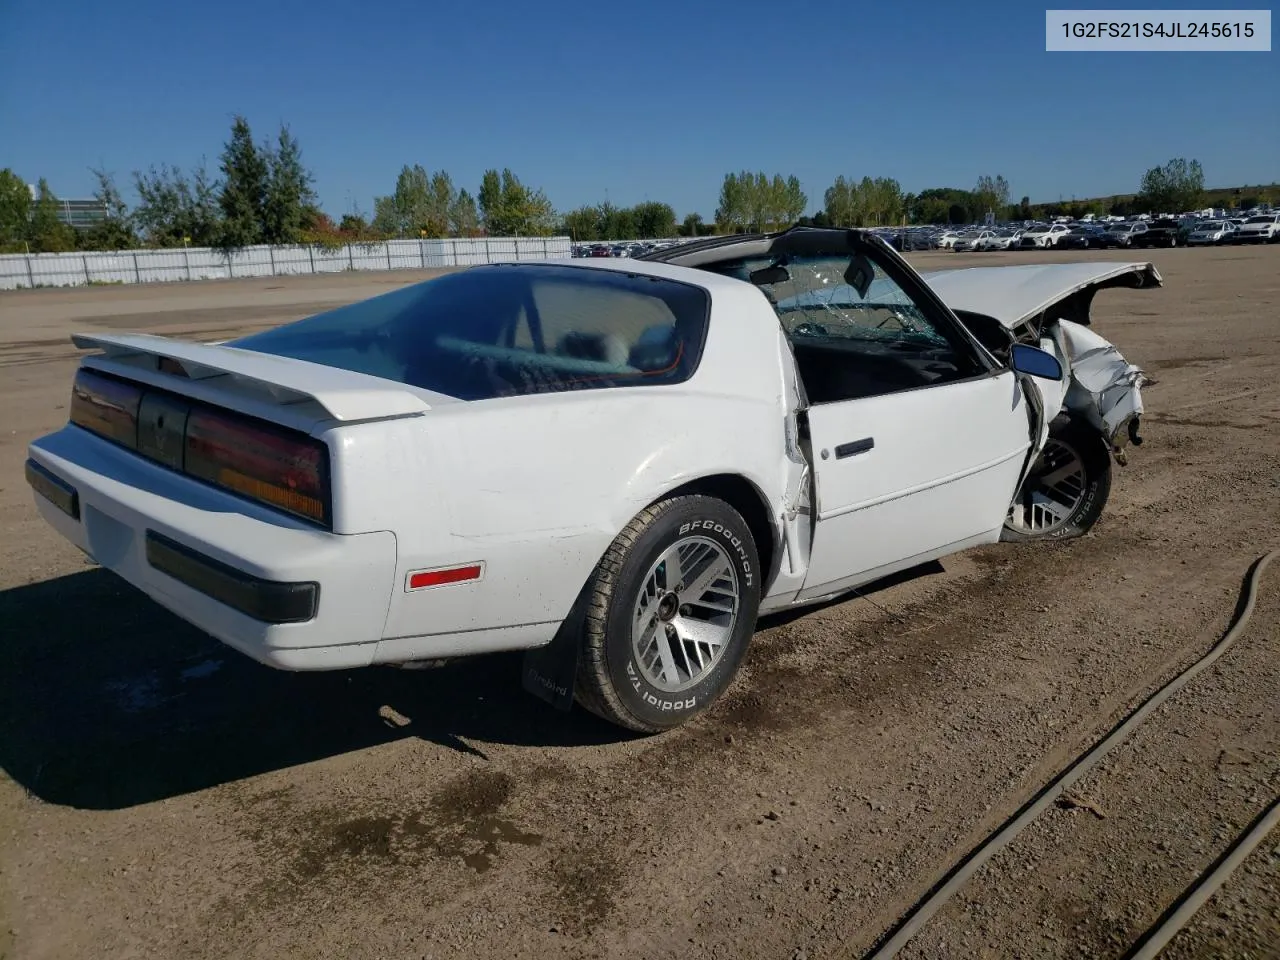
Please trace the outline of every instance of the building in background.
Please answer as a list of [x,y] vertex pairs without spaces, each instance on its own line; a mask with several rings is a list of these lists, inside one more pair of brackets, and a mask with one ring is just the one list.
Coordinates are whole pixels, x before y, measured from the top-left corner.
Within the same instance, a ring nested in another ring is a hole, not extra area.
[[[80,199],[65,199],[59,198],[57,202],[57,216],[59,221],[76,229],[87,229],[107,219],[109,213],[104,203],[96,198]],[[34,204],[39,193],[36,186],[27,184]]]

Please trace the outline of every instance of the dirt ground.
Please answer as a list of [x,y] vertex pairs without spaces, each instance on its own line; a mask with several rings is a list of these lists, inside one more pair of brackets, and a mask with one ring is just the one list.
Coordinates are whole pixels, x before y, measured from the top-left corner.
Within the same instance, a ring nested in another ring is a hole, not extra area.
[[[38,520],[21,471],[27,441],[62,424],[76,352],[66,340],[72,330],[131,329],[218,339],[390,289],[419,275],[381,274],[0,294],[0,957],[36,960],[88,957],[434,958],[607,957],[827,958],[861,956],[952,865],[1155,687],[1206,651],[1227,627],[1249,563],[1280,543],[1280,247],[1149,252],[1167,282],[1162,290],[1102,292],[1094,304],[1095,327],[1151,373],[1143,445],[1116,474],[1108,511],[1090,536],[1064,544],[989,547],[951,558],[853,600],[762,621],[742,674],[725,701],[685,728],[654,738],[630,738],[579,710],[561,716],[520,691],[518,658],[497,656],[432,671],[291,675],[262,668],[193,630],[86,560]],[[1118,957],[1280,792],[1280,564],[1265,579],[1252,625],[1235,650],[1168,704],[1073,791],[1082,806],[1052,809],[976,876],[899,956],[918,958]],[[1273,834],[1168,949],[1169,958],[1280,957],[1280,836]],[[929,254],[911,255],[919,268],[1112,257],[1106,254]]]

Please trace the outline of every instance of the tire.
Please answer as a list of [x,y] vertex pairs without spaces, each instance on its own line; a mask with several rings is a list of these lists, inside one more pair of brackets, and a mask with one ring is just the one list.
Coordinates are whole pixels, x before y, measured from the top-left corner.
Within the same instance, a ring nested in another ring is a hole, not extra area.
[[1170,249],[1176,248],[1178,244],[1178,240],[1176,235],[1170,237],[1169,245],[1168,243]]
[[[1092,426],[1063,416],[1050,425],[1049,439],[1010,508],[1001,535],[1001,540],[1011,542],[1076,538],[1083,535],[1094,526],[1101,515],[1109,497],[1112,469],[1110,452],[1104,440]],[[1043,483],[1047,475],[1059,477],[1048,486]],[[1063,472],[1073,468],[1074,472],[1062,476]]]
[[[598,565],[590,583],[575,694],[580,705],[612,723],[634,731],[652,733],[679,726],[714,702],[732,682],[754,632],[762,579],[756,544],[742,515],[721,500],[701,495],[675,497],[646,508],[619,534]],[[689,564],[696,580],[683,591],[670,589],[681,585],[667,582],[668,565],[677,559]],[[697,630],[707,640],[692,640],[690,630]],[[711,580],[704,590],[697,582]]]

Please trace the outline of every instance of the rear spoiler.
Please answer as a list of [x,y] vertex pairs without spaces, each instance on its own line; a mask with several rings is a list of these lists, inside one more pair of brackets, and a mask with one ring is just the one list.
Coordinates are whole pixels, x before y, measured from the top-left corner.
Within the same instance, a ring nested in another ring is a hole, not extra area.
[[[190,380],[205,386],[228,387],[237,393],[248,393],[278,405],[314,404],[334,420],[350,422],[420,415],[431,409],[423,393],[382,378],[301,360],[250,351],[224,345],[205,344],[141,334],[74,334],[71,341],[80,349],[100,348],[104,353],[86,357],[83,364],[109,372],[126,373],[134,371],[151,374],[144,378],[157,384],[157,377]],[[440,402],[455,402],[450,396],[427,394]]]

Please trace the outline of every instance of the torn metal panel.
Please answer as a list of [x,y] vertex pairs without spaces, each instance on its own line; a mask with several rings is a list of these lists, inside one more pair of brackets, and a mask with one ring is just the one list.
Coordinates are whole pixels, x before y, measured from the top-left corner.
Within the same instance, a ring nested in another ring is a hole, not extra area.
[[1066,320],[1059,320],[1050,330],[1059,354],[1066,357],[1070,384],[1065,397],[1064,407],[1082,416],[1104,435],[1121,461],[1123,448],[1130,439],[1129,427],[1144,411],[1140,387],[1150,381],[1140,368],[1128,362],[1115,346],[1086,327]]

